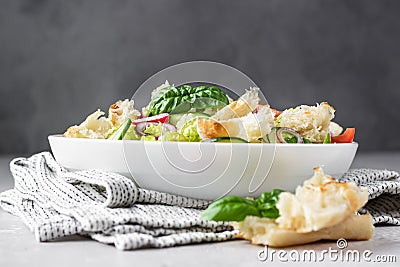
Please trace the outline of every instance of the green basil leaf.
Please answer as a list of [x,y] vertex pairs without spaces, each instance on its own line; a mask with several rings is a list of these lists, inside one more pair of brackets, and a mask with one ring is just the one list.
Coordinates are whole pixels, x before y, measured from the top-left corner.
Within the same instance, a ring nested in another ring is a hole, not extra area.
[[172,110],[175,113],[183,113],[188,111],[192,108],[200,109],[220,107],[227,105],[229,101],[226,94],[218,87],[214,86],[202,86],[192,87],[188,85],[184,85],[177,88],[173,86],[169,86],[162,89],[152,98],[149,108],[150,112],[150,115],[156,115],[162,113],[171,113]]
[[256,206],[256,203],[252,200],[235,196],[229,196],[220,199],[211,204],[202,214],[202,219],[208,220],[221,221],[242,221],[248,215],[259,216],[261,215],[259,211]]
[[284,192],[284,190],[278,189],[274,189],[270,192],[266,192],[262,193],[260,197],[255,200],[260,206],[260,204],[269,203],[275,203],[278,201],[279,195],[280,193]]
[[254,201],[258,204],[257,207],[260,212],[261,216],[261,217],[272,218],[277,218],[279,215],[279,211],[276,207],[276,203],[278,202],[280,193],[284,192],[284,190],[278,189],[274,189],[270,192],[266,192],[262,193],[260,197]]
[[309,139],[305,138],[303,138],[304,143],[308,143],[311,144],[312,143]]
[[218,200],[213,203],[204,211],[202,215],[202,219],[220,221],[242,221],[245,217],[249,215],[261,217],[272,218],[277,218],[279,215],[279,211],[276,206],[276,204],[278,201],[280,193],[285,192],[280,189],[275,189],[270,192],[266,192],[262,193],[260,197],[255,200],[252,200],[240,197],[234,196],[230,196],[222,198]]
[[[279,217],[279,210],[275,207],[277,206],[267,205],[269,204],[265,204],[258,208],[260,212],[262,217],[264,217],[274,219],[278,217]],[[265,205],[265,208],[264,206]]]

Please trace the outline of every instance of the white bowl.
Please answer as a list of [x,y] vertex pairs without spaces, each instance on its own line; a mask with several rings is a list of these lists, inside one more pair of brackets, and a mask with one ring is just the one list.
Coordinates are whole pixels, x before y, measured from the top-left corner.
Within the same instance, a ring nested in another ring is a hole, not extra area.
[[70,170],[100,169],[121,174],[133,179],[138,186],[149,189],[197,198],[213,200],[226,195],[250,196],[257,197],[263,192],[277,188],[292,191],[305,180],[311,177],[314,167],[322,166],[325,172],[334,177],[340,177],[348,170],[354,158],[358,147],[358,143],[338,144],[257,144],[223,143],[155,142],[106,140],[67,138],[57,135],[51,135],[49,141],[54,157],[61,165]]

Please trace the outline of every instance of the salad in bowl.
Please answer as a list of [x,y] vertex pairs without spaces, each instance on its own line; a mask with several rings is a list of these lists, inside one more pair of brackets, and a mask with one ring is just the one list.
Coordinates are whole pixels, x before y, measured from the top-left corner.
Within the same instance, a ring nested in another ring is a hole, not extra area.
[[192,86],[188,85],[177,86],[171,85],[167,81],[152,92],[150,103],[140,111],[134,107],[134,100],[119,100],[109,107],[108,116],[103,111],[98,110],[91,114],[80,124],[69,127],[63,136],[67,138],[79,138],[121,140],[195,142],[267,143],[327,144],[334,143],[353,143],[355,132],[355,128],[348,128],[344,131],[340,125],[333,121],[335,114],[335,109],[325,101],[314,106],[302,105],[281,111],[271,108],[268,104],[260,105],[259,88],[252,87],[236,100],[231,99],[220,87],[208,84]]
[[262,193],[277,188],[292,191],[311,175],[314,167],[323,166],[326,171],[335,177],[340,177],[349,169],[359,145],[354,141],[354,128],[348,128],[344,131],[340,125],[334,122],[335,109],[325,101],[314,106],[301,105],[280,111],[272,108],[267,104],[260,104],[262,95],[258,88],[252,87],[235,99],[231,99],[221,87],[210,84],[186,84],[177,87],[166,82],[151,92],[151,98],[148,104],[140,110],[136,108],[134,100],[119,100],[109,107],[108,113],[98,110],[91,114],[80,124],[69,127],[63,135],[49,135],[50,146],[57,161],[64,167],[70,170],[100,169],[120,174],[132,178],[139,187],[153,190],[204,199],[214,200],[226,195],[247,196],[257,197]]

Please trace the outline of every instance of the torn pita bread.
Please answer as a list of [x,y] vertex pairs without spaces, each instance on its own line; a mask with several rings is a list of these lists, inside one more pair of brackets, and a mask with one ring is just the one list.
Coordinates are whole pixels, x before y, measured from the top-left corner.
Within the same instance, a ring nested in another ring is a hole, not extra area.
[[297,232],[308,232],[315,231],[338,224],[354,213],[366,204],[368,200],[368,192],[366,188],[360,188],[353,182],[339,182],[323,172],[322,168],[315,168],[313,177],[305,181],[303,185],[297,187],[295,194],[288,192],[284,192],[280,194],[277,204],[280,214],[276,221],[280,228],[293,230]]
[[280,228],[274,221],[270,219],[251,216],[247,216],[244,221],[237,223],[235,228],[240,230],[240,237],[247,240],[251,240],[252,244],[263,245],[267,245],[273,247],[284,247],[309,243],[321,240],[337,240],[341,238],[344,238],[348,240],[368,240],[373,236],[374,230],[371,215],[349,215],[342,223],[315,231],[304,233],[300,233],[293,230],[284,229]]

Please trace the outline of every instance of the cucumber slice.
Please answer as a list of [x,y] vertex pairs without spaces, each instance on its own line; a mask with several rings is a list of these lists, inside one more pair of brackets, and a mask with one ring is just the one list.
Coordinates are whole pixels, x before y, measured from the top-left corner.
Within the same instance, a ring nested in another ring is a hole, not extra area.
[[185,113],[179,113],[175,114],[170,114],[169,117],[169,123],[173,124],[174,125],[178,124],[177,123],[182,117]]
[[114,133],[110,135],[107,139],[112,140],[122,140],[126,133],[130,127],[132,122],[131,121],[129,118],[127,121],[126,121],[122,124],[120,126]]
[[190,112],[188,113],[182,113],[170,114],[169,117],[169,123],[176,125],[180,119],[181,119],[183,115],[188,114],[192,114],[194,119],[196,117],[201,117],[208,118],[211,116],[209,115],[204,113],[196,112]]
[[218,137],[220,138],[215,138],[203,140],[202,142],[213,142],[230,143],[249,143],[249,142],[243,139],[236,137]]
[[277,137],[276,132],[279,127],[275,127],[271,129],[271,132],[263,137],[263,142],[268,143],[277,143]]

